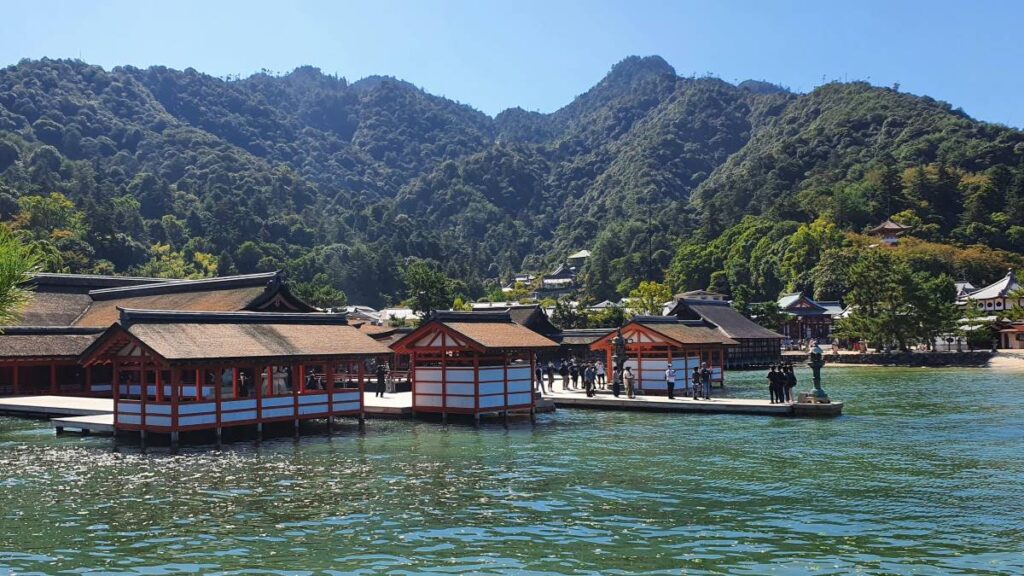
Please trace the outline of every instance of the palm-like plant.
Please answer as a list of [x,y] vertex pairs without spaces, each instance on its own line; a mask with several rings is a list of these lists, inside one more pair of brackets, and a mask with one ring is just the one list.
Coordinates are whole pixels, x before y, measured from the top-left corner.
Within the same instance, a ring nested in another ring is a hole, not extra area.
[[26,285],[38,270],[38,256],[32,248],[22,242],[5,227],[0,226],[0,326],[11,324],[19,319],[22,308],[32,295]]

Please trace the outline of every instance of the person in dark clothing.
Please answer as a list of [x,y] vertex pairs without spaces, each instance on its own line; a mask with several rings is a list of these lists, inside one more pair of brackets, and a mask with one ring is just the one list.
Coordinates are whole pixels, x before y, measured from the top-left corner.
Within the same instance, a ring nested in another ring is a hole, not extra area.
[[544,372],[542,366],[538,363],[535,369],[535,379],[537,387],[542,394],[544,391]]
[[617,367],[613,368],[612,379],[612,388],[613,396],[617,398],[620,396],[622,385],[622,373]]
[[798,382],[792,365],[788,365],[786,372],[786,380],[784,388],[785,392],[785,399],[788,403],[793,401],[793,391]]
[[554,387],[554,375],[555,371],[552,361],[548,361],[545,370],[545,374],[547,378],[548,384],[548,390],[553,393]]
[[706,400],[710,399],[711,386],[712,382],[712,373],[707,363],[704,363],[701,372],[701,377],[703,397]]
[[771,405],[777,403],[779,384],[779,374],[776,370],[776,365],[771,365],[767,378],[769,386],[770,401]]
[[376,367],[377,385],[377,389],[374,397],[379,397],[383,398],[386,387],[387,368],[384,362],[379,362]]
[[698,400],[700,398],[701,374],[699,366],[695,366],[692,373],[691,377],[692,397],[694,400]]
[[578,388],[580,372],[580,367],[574,361],[570,363],[569,372],[570,370],[571,386],[573,390]]
[[563,361],[559,369],[559,374],[562,380],[562,390],[567,390],[569,383],[569,368],[567,362]]

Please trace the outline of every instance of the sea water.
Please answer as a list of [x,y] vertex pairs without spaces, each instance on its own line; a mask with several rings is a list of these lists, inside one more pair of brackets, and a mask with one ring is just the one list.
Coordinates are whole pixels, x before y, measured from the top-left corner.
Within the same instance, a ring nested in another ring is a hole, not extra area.
[[[743,416],[664,414],[563,410],[528,421],[472,427],[415,421],[371,420],[362,434],[353,421],[339,426],[334,435],[227,444],[220,453],[211,446],[186,446],[177,456],[102,437],[55,436],[45,422],[0,418],[0,572],[66,574],[274,573],[445,574],[1024,574],[1024,373],[983,369],[925,369],[825,367],[825,390],[847,403],[842,418],[822,420]],[[768,397],[763,373],[728,373],[731,395]],[[800,389],[808,388],[808,372],[800,371]]]

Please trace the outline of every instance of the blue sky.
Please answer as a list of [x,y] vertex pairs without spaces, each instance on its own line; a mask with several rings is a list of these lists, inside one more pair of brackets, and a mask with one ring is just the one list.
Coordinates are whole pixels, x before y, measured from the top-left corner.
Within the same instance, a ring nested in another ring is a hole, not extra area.
[[1017,35],[1024,20],[1024,1],[892,1],[647,1],[611,2],[572,0],[463,1],[285,2],[204,0],[105,2],[34,0],[5,4],[0,22],[0,66],[42,56],[79,58],[108,68],[118,65],[189,67],[218,76],[252,73],[264,69],[283,73],[306,63],[353,80],[372,74],[393,75],[491,114],[514,105],[549,113],[595,84],[616,62],[629,55],[661,55],[682,75],[711,73],[726,80],[764,79],[804,92],[829,79],[860,79],[942,99],[980,119],[1024,127],[1024,44]]

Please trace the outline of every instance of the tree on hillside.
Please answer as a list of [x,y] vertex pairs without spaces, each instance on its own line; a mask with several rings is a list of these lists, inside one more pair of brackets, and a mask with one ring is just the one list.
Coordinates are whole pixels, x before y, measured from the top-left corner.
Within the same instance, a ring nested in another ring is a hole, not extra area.
[[629,293],[629,308],[637,314],[650,315],[662,315],[664,304],[672,299],[672,292],[668,285],[657,282],[644,280],[637,287]]
[[752,304],[750,307],[751,318],[758,324],[771,330],[780,331],[789,317],[782,311],[776,301],[767,302]]
[[296,295],[305,302],[322,309],[331,308],[339,308],[345,306],[347,302],[345,293],[335,288],[331,283],[327,275],[323,273],[318,273],[308,282],[302,282],[296,283],[295,287]]
[[415,261],[408,265],[405,270],[403,276],[406,287],[407,303],[412,310],[426,318],[435,310],[446,309],[453,301],[453,284],[451,279],[447,276],[436,266],[423,261]]

